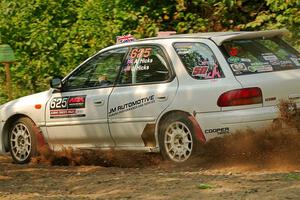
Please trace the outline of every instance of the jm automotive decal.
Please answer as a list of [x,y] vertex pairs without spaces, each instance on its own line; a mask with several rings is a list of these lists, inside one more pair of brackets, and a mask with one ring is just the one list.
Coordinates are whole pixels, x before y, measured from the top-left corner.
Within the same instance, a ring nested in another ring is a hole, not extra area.
[[52,99],[50,103],[50,118],[60,118],[79,117],[85,117],[85,108],[86,96],[84,95],[80,96],[73,96],[57,97]]
[[125,104],[116,106],[109,109],[109,111],[108,116],[110,117],[127,111],[142,107],[155,102],[155,95],[151,95],[147,97],[146,97],[136,100],[126,103]]

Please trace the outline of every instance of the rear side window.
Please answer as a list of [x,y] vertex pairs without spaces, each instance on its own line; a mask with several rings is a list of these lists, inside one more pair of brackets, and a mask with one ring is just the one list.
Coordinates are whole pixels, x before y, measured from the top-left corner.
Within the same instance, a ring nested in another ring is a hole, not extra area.
[[235,75],[252,74],[257,73],[277,71],[293,69],[300,69],[300,56],[298,52],[291,47],[285,43],[279,38],[270,38],[266,39],[252,39],[242,40],[230,41],[223,43],[223,50],[227,61]]
[[130,50],[122,66],[120,77],[119,84],[123,85],[124,84],[130,84],[151,83],[167,81],[171,78],[171,72],[163,52],[158,46],[133,46]]
[[176,43],[175,42],[174,47],[177,53],[185,67],[187,71],[194,79],[198,79],[202,80],[211,79],[221,78],[225,76],[215,56],[211,50],[208,46],[202,43],[198,43],[194,42],[187,43],[179,42],[181,43]]

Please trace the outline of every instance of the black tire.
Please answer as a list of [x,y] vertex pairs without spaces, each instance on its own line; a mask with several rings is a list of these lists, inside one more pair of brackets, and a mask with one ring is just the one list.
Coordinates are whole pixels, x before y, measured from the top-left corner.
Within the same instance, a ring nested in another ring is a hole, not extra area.
[[20,164],[24,164],[30,162],[32,156],[35,156],[37,153],[37,145],[36,134],[39,129],[36,126],[29,118],[24,117],[16,120],[12,125],[9,130],[9,138],[10,152],[13,159],[15,163]]
[[193,125],[193,123],[189,120],[187,115],[179,114],[174,113],[163,120],[159,129],[159,135],[158,135],[160,150],[162,157],[166,160],[171,160],[177,162],[183,162],[189,159],[194,153],[199,142],[196,140]]

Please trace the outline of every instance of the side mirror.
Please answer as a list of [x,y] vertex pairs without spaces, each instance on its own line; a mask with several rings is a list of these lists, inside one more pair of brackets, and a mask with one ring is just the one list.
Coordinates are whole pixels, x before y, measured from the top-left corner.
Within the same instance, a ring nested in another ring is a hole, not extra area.
[[62,87],[62,82],[61,78],[58,78],[57,77],[53,78],[50,82],[50,86],[51,88],[60,90]]

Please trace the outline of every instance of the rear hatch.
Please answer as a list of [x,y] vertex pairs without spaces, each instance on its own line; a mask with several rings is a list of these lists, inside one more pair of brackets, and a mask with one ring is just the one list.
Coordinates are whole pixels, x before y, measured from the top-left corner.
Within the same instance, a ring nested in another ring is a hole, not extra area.
[[272,38],[261,38],[233,40],[224,42],[221,48],[236,78],[244,88],[253,87],[258,87],[262,90],[263,102],[263,106],[268,106],[277,105],[280,100],[292,100],[292,101],[300,104],[300,54],[294,49],[278,37],[274,37]]

